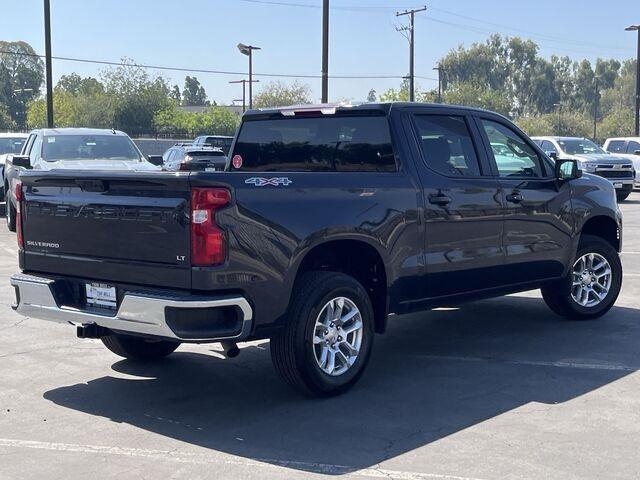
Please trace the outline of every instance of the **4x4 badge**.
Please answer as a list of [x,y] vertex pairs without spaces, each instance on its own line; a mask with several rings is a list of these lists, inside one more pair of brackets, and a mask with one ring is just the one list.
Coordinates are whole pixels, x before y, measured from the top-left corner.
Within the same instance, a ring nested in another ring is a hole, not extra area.
[[260,177],[252,177],[244,181],[247,184],[252,184],[255,186],[260,187],[269,185],[272,186],[287,186],[293,183],[288,177],[274,177],[270,178]]

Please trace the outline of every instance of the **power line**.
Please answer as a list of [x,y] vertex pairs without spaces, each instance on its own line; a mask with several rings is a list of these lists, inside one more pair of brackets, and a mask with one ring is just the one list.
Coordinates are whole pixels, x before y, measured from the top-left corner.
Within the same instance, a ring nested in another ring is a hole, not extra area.
[[[158,65],[118,62],[102,60],[85,59],[81,58],[61,56],[51,56],[56,60],[103,65],[112,66],[135,67],[159,70],[202,73],[225,75],[245,75],[247,72],[217,70],[197,68],[177,67]],[[330,78],[337,79],[402,79],[403,75],[330,75]],[[254,76],[281,78],[307,78],[312,79],[321,78],[321,75],[305,74],[287,74],[265,73],[254,73]],[[15,52],[7,50],[0,50],[0,53],[33,57],[44,58],[44,55],[21,52]],[[428,77],[421,77],[426,79]]]

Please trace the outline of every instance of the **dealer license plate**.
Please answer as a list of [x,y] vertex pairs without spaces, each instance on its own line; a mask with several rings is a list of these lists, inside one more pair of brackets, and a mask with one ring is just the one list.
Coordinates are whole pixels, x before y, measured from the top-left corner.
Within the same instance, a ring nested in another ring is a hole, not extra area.
[[623,186],[623,184],[621,183],[614,183],[613,186],[614,184],[614,188],[622,188]]
[[97,306],[111,308],[116,308],[117,304],[116,289],[114,286],[102,283],[86,283],[86,291],[87,305],[92,306]]

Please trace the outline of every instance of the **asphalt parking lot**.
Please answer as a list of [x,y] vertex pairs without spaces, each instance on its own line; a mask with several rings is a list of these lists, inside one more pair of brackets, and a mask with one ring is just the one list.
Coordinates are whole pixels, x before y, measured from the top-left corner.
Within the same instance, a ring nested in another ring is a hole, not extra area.
[[14,295],[7,278],[17,270],[15,237],[1,226],[0,230],[0,479],[80,478],[303,478],[323,475],[349,478],[442,479],[591,479],[640,477],[640,192],[635,192],[624,205],[624,285],[616,307],[600,321],[566,322],[551,314],[536,291],[393,320],[388,335],[378,336],[368,371],[354,390],[339,398],[312,401],[298,396],[281,383],[271,366],[267,342],[245,345],[239,358],[224,360],[217,345],[183,346],[164,362],[144,366],[120,359],[106,350],[98,340],[77,340],[73,327],[19,317],[10,308]]

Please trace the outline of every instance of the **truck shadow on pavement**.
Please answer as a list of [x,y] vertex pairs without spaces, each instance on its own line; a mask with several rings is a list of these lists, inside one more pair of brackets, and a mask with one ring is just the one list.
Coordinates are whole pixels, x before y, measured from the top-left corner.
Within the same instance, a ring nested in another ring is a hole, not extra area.
[[111,367],[117,372],[137,377],[109,376],[48,391],[43,396],[58,405],[133,426],[208,449],[306,471],[337,474],[367,468],[533,402],[551,405],[575,399],[633,372],[638,362],[636,349],[640,336],[637,310],[619,307],[597,322],[564,322],[550,312],[541,299],[513,296],[470,304],[457,309],[443,310],[392,319],[389,333],[377,337],[370,366],[358,385],[342,397],[315,401],[297,396],[281,382],[271,367],[267,343],[246,347],[237,359],[228,360],[202,353],[177,352],[165,361],[150,366],[120,360]]

